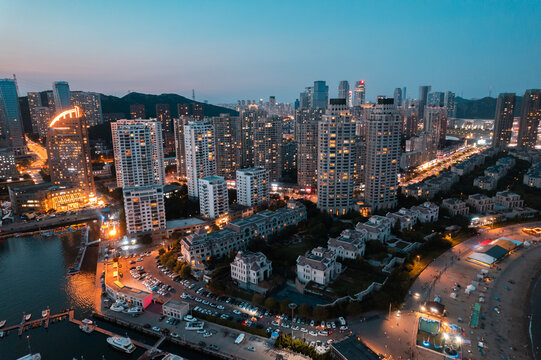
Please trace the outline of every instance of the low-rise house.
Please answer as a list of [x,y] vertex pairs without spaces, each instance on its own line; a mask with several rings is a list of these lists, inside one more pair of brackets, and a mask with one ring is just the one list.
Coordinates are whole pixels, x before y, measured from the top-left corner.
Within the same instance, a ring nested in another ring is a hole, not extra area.
[[511,169],[515,166],[516,162],[516,161],[514,158],[510,157],[504,157],[497,160],[496,165],[498,165],[504,167],[506,170],[507,171]]
[[312,281],[321,285],[327,285],[337,278],[341,272],[341,263],[337,262],[337,257],[334,251],[321,247],[317,247],[305,255],[298,256],[297,261],[297,278],[300,283],[305,284]]
[[375,215],[370,217],[368,221],[364,223],[357,223],[356,227],[356,231],[367,230],[368,240],[377,240],[381,242],[386,242],[390,238],[392,225],[392,221],[388,218],[379,215]]
[[494,190],[496,189],[497,185],[497,180],[495,177],[489,176],[481,176],[476,178],[475,177],[473,184],[474,186],[479,188],[480,189],[489,191]]
[[439,216],[439,206],[433,203],[427,201],[420,205],[411,207],[410,210],[418,213],[418,222],[422,223],[433,222],[438,220]]
[[531,166],[525,175],[524,174],[523,182],[525,185],[536,188],[541,188],[541,162]]
[[483,194],[474,194],[469,196],[467,200],[467,204],[472,208],[474,212],[481,214],[485,214],[490,212],[494,210],[494,200],[491,198]]
[[189,309],[189,304],[183,301],[171,299],[162,305],[162,314],[168,317],[177,319],[182,320],[184,316],[188,313]]
[[499,206],[509,209],[522,208],[524,205],[524,200],[521,199],[519,195],[508,190],[498,192],[494,198],[494,203]]
[[247,252],[239,251],[230,266],[231,272],[231,277],[241,288],[259,291],[259,283],[269,278],[272,273],[272,264],[262,252]]
[[496,179],[496,181],[502,178],[507,172],[506,168],[502,166],[498,165],[487,167],[484,171],[485,176],[492,177]]
[[453,216],[459,215],[463,216],[467,216],[469,213],[469,208],[467,207],[465,202],[459,199],[453,198],[447,198],[442,201],[442,203],[441,207],[446,209],[448,210],[450,215]]
[[406,230],[411,230],[416,223],[417,225],[418,213],[405,208],[401,208],[401,209],[394,213],[387,213],[386,216],[388,218],[392,221],[392,225],[395,226],[397,223],[401,231]]
[[328,249],[334,251],[337,257],[343,259],[355,259],[359,257],[364,255],[366,245],[364,244],[368,237],[368,233],[366,229],[354,230],[347,229],[343,230],[339,237],[335,238],[329,238],[328,243]]

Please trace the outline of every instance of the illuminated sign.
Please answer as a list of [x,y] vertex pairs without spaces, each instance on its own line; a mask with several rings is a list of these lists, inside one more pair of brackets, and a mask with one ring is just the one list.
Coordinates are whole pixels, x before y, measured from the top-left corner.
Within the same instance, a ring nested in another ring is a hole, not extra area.
[[49,127],[53,127],[54,124],[61,119],[65,119],[67,117],[71,118],[74,117],[80,117],[81,113],[80,108],[76,106],[73,109],[67,110],[61,113],[54,118],[50,124]]

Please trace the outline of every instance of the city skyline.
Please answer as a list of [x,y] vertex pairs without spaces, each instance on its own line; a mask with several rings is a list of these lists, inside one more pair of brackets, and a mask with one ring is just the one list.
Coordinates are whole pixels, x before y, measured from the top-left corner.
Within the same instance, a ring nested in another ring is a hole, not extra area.
[[[189,97],[194,88],[197,100],[220,104],[242,99],[275,95],[279,102],[293,102],[304,85],[315,80],[326,80],[331,90],[330,97],[336,97],[338,82],[347,78],[352,86],[356,80],[366,80],[368,101],[375,101],[378,95],[392,96],[393,88],[407,86],[411,98],[418,95],[410,90],[427,83],[438,89],[448,89],[468,99],[488,96],[491,87],[494,98],[501,92],[523,93],[526,88],[535,88],[541,79],[541,72],[532,70],[541,52],[539,15],[541,6],[532,2],[476,4],[462,2],[397,4],[345,3],[279,4],[262,10],[259,5],[241,1],[234,4],[185,4],[163,3],[161,7],[150,8],[141,2],[107,4],[99,7],[94,4],[68,4],[58,1],[46,7],[30,7],[15,3],[3,4],[0,18],[4,46],[11,49],[0,61],[0,77],[18,76],[20,93],[49,89],[52,81],[67,80],[73,89],[124,96],[129,90],[148,93],[176,93]],[[30,21],[37,27],[43,26],[55,40],[29,43],[31,29],[23,25]],[[347,53],[326,51],[324,44],[331,43],[348,49]],[[75,43],[83,38],[86,42],[74,52],[65,49],[65,43]],[[148,26],[135,26],[146,17]],[[72,15],[85,12],[85,19]],[[97,18],[103,26],[93,27]],[[66,25],[75,31],[64,32]],[[59,18],[65,19],[60,22],[50,21]],[[40,53],[39,61],[32,55]],[[350,31],[354,23],[355,33]]]

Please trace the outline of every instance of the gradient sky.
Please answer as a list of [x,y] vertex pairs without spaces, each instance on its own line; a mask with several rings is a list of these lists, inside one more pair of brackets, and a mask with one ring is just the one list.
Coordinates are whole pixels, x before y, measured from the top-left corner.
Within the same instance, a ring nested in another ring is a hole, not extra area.
[[129,90],[156,94],[171,92],[191,97],[191,89],[195,89],[197,101],[207,99],[212,103],[233,102],[239,99],[255,99],[275,95],[278,102],[293,102],[303,88],[312,84],[314,80],[326,80],[330,87],[330,97],[336,96],[339,80],[366,80],[368,100],[372,100],[378,95],[392,95],[394,88],[406,86],[410,97],[418,97],[418,85],[431,84],[434,90],[451,90],[468,99],[487,96],[492,85],[492,94],[508,91],[521,93],[527,88],[541,88],[541,1],[443,1],[336,1],[204,1],[126,1],[122,0],[106,1],[22,1],[0,0],[0,78],[17,74],[20,92],[50,89],[53,80],[68,80],[72,88],[124,96]]

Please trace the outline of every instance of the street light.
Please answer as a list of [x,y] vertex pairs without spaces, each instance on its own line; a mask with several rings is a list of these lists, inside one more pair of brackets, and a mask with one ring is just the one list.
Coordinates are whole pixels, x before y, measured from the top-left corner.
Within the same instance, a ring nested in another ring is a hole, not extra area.
[[297,306],[297,304],[295,303],[289,303],[288,305],[291,310],[292,314],[291,321],[291,337],[293,341],[293,321],[294,311]]

